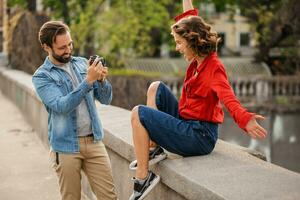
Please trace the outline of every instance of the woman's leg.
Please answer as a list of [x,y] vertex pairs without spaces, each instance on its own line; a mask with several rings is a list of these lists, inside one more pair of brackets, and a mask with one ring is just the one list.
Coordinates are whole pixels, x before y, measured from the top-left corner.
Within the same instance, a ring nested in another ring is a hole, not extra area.
[[149,145],[150,141],[149,136],[146,130],[141,123],[139,119],[138,110],[138,106],[137,106],[133,108],[131,118],[131,122],[133,134],[133,140],[136,158],[137,160],[137,166],[136,175],[135,177],[139,179],[143,179],[147,176],[148,172],[149,149]]
[[[153,108],[153,109],[157,109],[156,100],[156,96],[158,87],[160,83],[160,81],[154,81],[156,82],[152,82],[149,87],[147,93],[147,106]],[[148,140],[150,141],[149,143],[149,147],[153,147],[152,148],[156,146],[156,143],[152,142],[154,141]]]
[[159,81],[154,81],[156,82],[152,82],[148,89],[147,94],[147,106],[153,108],[153,109],[157,109],[156,100],[156,96],[158,87],[161,82]]
[[[136,178],[142,179],[146,177],[148,172],[149,151],[150,143],[155,147],[155,143],[151,143],[149,136],[149,134],[140,121],[140,117],[138,111],[140,106],[136,106],[132,111],[131,120],[132,129],[133,133],[133,140],[137,162],[138,167],[136,171]],[[158,110],[158,109],[168,113],[174,116],[174,117],[178,117],[178,104],[177,100],[171,92],[166,86],[166,85],[159,81],[156,81],[151,84],[148,89],[147,94],[147,107],[151,107],[153,109]]]
[[[159,81],[154,81],[156,82],[152,82],[148,89],[147,94],[147,106],[160,111],[164,112],[173,116],[176,118],[179,118],[178,105],[178,101],[171,91],[163,82]],[[150,139],[150,147],[155,147],[156,145],[157,144]]]
[[216,142],[217,126],[216,124],[210,126],[207,122],[191,121],[192,120],[187,121],[179,119],[167,113],[144,106],[138,106],[139,120],[142,125],[147,131],[148,135],[151,139],[162,147],[170,152],[185,156],[205,155],[211,152]]

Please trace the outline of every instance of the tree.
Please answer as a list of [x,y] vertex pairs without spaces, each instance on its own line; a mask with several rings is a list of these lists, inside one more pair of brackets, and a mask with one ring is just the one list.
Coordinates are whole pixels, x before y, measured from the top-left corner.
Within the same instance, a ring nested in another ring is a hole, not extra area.
[[[300,62],[299,44],[298,42],[300,38],[300,16],[298,13],[300,9],[300,2],[296,0],[238,0],[234,2],[231,0],[222,1],[223,4],[236,5],[242,10],[241,14],[247,17],[252,26],[255,31],[256,39],[258,43],[258,52],[255,57],[259,61],[267,62],[273,74],[294,74],[298,68],[299,72]],[[220,0],[213,0],[216,4],[220,5]]]
[[234,14],[236,6],[240,9],[243,16],[247,17],[253,28],[256,38],[258,51],[255,56],[258,61],[262,61],[268,64],[273,74],[293,74],[300,71],[300,54],[299,50],[300,28],[300,16],[298,13],[300,9],[300,2],[296,0],[220,0],[194,0],[194,5],[206,3],[214,3],[216,8],[217,12],[223,12],[225,11]]
[[159,2],[155,2],[152,0],[137,1],[133,0],[113,0],[109,1],[99,0],[92,1],[78,0],[61,1],[47,0],[43,0],[45,8],[50,8],[53,17],[60,19],[63,15],[63,20],[70,26],[75,44],[75,51],[76,53],[87,57],[92,54],[97,53],[107,57],[112,63],[112,65],[121,66],[126,58],[138,56],[160,56],[160,48],[163,43],[170,43],[170,31],[171,19],[169,10],[173,12],[180,3],[174,4],[172,0],[163,0]]
[[16,5],[18,5],[26,9],[31,12],[36,12],[36,0],[9,0],[8,3],[8,7],[12,7]]
[[[166,37],[170,32],[169,28],[170,22],[170,17],[163,3],[168,1],[163,1],[159,4],[150,0],[144,0],[143,2],[139,1],[117,1],[112,5],[110,10],[99,16],[99,26],[98,43],[100,48],[100,52],[108,56],[113,60],[117,60],[117,65],[120,65],[126,58],[131,57],[158,56],[161,45]],[[110,52],[114,52],[114,54],[110,54]]]

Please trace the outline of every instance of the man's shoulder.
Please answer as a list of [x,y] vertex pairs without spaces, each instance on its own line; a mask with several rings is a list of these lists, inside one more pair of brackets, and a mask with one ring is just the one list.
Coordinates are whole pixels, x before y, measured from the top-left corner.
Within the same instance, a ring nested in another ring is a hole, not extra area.
[[46,69],[46,64],[44,63],[38,67],[34,73],[33,76],[34,77],[38,75],[40,75],[46,73],[45,71],[46,71],[45,67]]
[[36,70],[33,75],[34,76],[39,75],[44,73],[48,73],[46,72],[50,70],[48,69],[51,69],[53,65],[48,58],[49,57],[46,57],[43,63],[43,64],[40,65]]

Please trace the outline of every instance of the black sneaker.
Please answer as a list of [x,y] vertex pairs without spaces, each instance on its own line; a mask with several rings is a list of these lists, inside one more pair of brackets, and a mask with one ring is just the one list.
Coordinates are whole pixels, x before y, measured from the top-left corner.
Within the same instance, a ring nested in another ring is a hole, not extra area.
[[134,189],[132,194],[129,199],[130,200],[141,200],[145,198],[149,193],[157,184],[160,180],[160,178],[159,176],[154,174],[153,172],[149,171],[147,178],[141,182],[135,178],[133,178],[134,184]]
[[[167,155],[164,151],[160,146],[156,146],[154,149],[149,151],[149,166],[152,165],[153,165],[161,161],[162,160],[166,159]],[[137,160],[135,160],[130,163],[129,168],[132,170],[136,170],[137,168]]]

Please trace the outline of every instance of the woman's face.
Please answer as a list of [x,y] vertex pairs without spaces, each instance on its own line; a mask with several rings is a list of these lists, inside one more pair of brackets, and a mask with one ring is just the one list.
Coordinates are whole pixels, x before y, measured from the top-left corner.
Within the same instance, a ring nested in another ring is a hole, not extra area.
[[189,62],[193,60],[194,57],[195,59],[195,54],[191,48],[189,47],[187,42],[186,39],[185,39],[176,33],[174,32],[172,32],[172,34],[174,38],[176,46],[176,51],[179,51],[182,55],[183,53],[184,58]]

